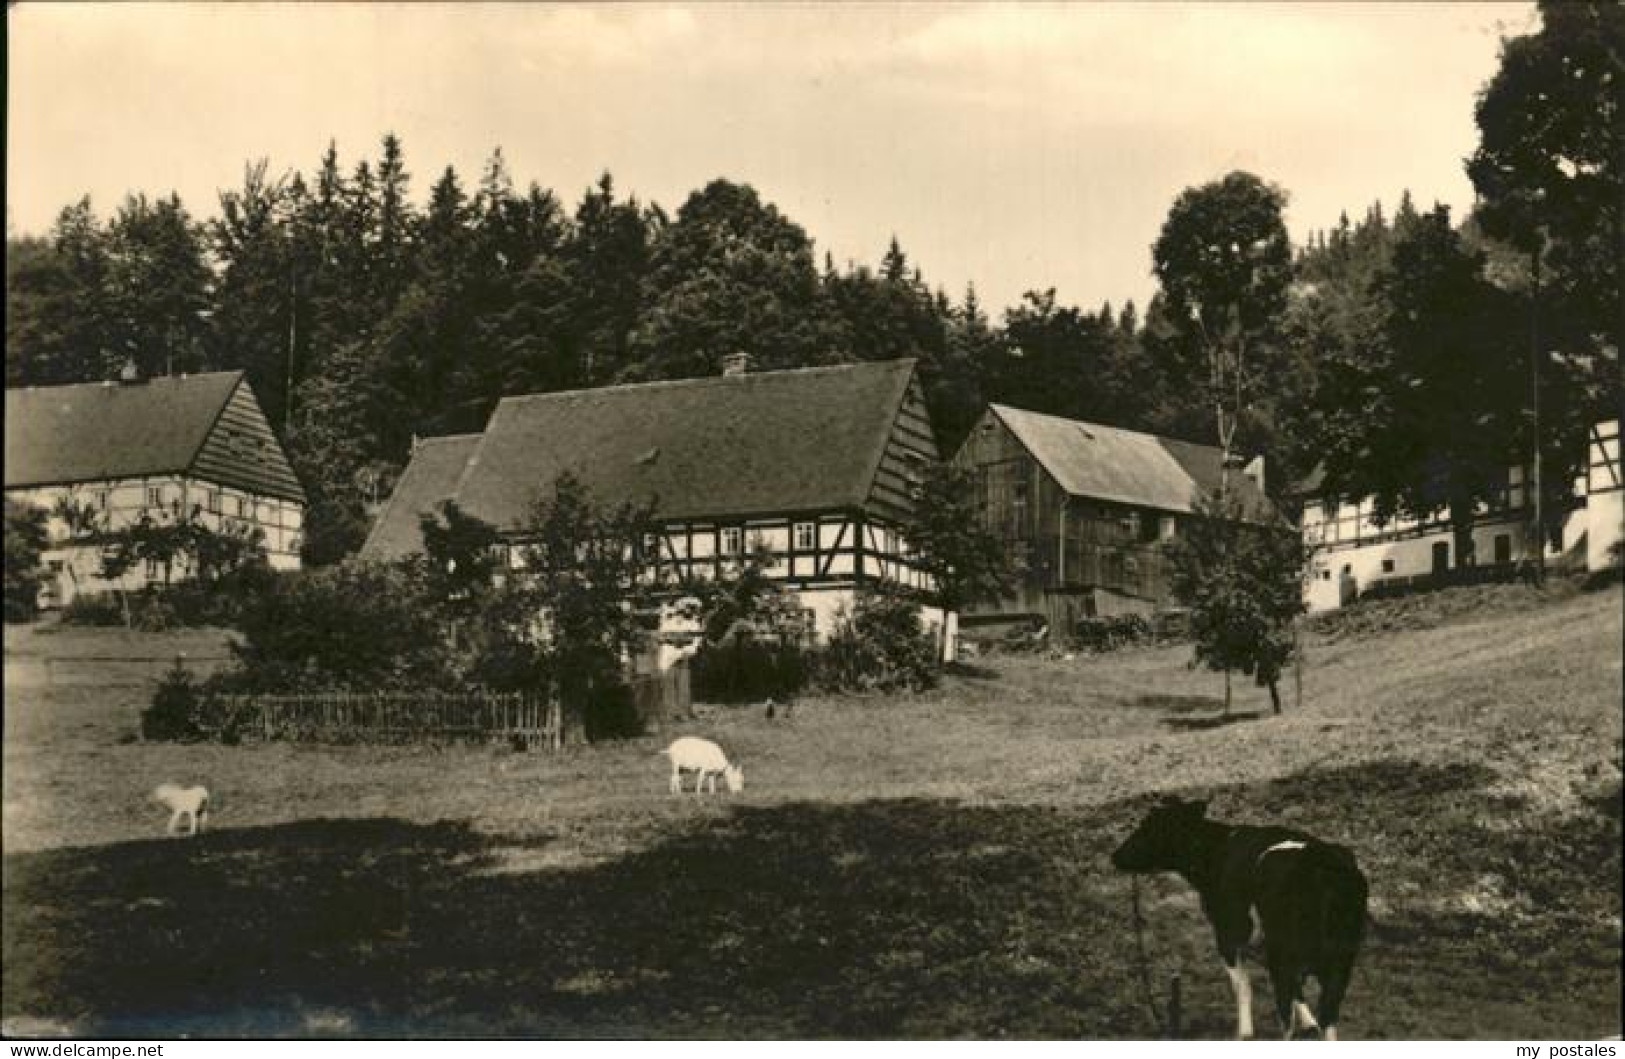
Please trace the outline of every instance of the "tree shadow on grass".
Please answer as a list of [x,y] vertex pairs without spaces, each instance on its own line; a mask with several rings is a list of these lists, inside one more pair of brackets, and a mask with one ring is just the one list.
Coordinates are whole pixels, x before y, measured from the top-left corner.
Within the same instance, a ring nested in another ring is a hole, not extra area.
[[1148,710],[1175,715],[1222,710],[1223,700],[1217,697],[1201,695],[1142,694],[1133,699],[1130,704],[1131,708]]
[[1176,716],[1167,717],[1162,720],[1162,725],[1170,730],[1183,732],[1211,730],[1234,724],[1261,719],[1267,715],[1259,711],[1233,711],[1228,713]]
[[997,668],[961,661],[956,661],[945,664],[944,671],[949,675],[966,679],[985,680],[995,680],[1002,679],[1002,674]]
[[848,806],[745,807],[697,822],[641,852],[596,867],[507,870],[520,852],[546,860],[547,835],[517,844],[452,823],[425,826],[391,819],[333,819],[211,833],[198,840],[159,840],[15,855],[5,858],[5,1017],[64,1018],[80,1032],[121,1035],[532,1035],[563,1037],[1133,1036],[1139,1023],[1128,1002],[1102,1001],[1092,987],[1125,973],[1094,940],[1119,913],[1094,896],[1104,848],[1062,814],[907,800]]
[[1225,711],[1222,698],[1202,695],[1147,694],[1136,697],[1130,704],[1132,708],[1153,711],[1165,714],[1160,721],[1163,727],[1180,732],[1210,730],[1245,721],[1256,720],[1266,715],[1258,711]]
[[[552,1037],[871,1038],[1086,1038],[1148,1035],[1128,913],[1128,883],[1106,860],[1152,799],[1148,795],[1090,808],[980,806],[925,799],[735,807],[692,819],[640,851],[593,867],[551,867],[552,836],[493,837],[459,823],[424,825],[389,819],[330,819],[208,833],[203,839],[151,841],[13,855],[4,858],[4,1017],[63,1018],[79,1033],[122,1036],[521,1035]],[[1488,769],[1384,761],[1208,792],[1221,819],[1285,822],[1355,846],[1378,892],[1393,893],[1413,879],[1437,886],[1473,877],[1487,859],[1537,855],[1481,828]],[[1448,1006],[1459,966],[1504,943],[1494,922],[1394,912],[1372,940],[1430,957],[1386,964],[1412,979],[1401,998],[1359,980],[1350,1002],[1353,1030],[1384,1023],[1424,1033],[1427,1024],[1396,1019],[1382,1004],[1409,1003],[1427,1017]],[[1203,921],[1183,882],[1161,877],[1148,882],[1154,981],[1184,968],[1188,1034],[1226,1037],[1233,1009]],[[1593,979],[1618,980],[1575,956],[1598,947],[1587,937],[1529,942],[1489,986],[1522,989],[1556,952],[1570,966],[1569,1005],[1549,1005],[1551,1030],[1600,1005]],[[1576,855],[1605,856],[1606,833],[1540,855],[1545,887],[1573,886]]]

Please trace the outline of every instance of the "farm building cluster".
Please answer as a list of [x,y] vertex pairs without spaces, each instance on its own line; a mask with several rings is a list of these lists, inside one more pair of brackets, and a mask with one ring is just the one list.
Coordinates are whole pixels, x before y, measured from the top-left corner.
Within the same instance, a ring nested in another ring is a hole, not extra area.
[[[987,407],[955,454],[940,452],[913,360],[756,372],[735,358],[721,376],[504,398],[480,433],[422,439],[365,540],[362,558],[391,561],[423,550],[419,522],[449,501],[501,532],[508,565],[517,565],[531,503],[562,473],[572,472],[600,503],[648,505],[658,528],[647,543],[653,562],[679,582],[723,576],[751,555],[798,600],[808,640],[825,638],[865,584],[888,583],[931,596],[933,585],[909,537],[925,469],[944,459],[973,473],[982,526],[1001,542],[1019,575],[1007,599],[970,605],[961,616],[926,606],[922,619],[939,637],[952,639],[957,623],[999,630],[1031,621],[1066,630],[1082,619],[1121,614],[1155,615],[1174,607],[1163,547],[1197,516],[1194,501],[1226,475],[1250,514],[1262,521],[1284,517],[1267,497],[1263,458],[1225,463],[1217,448],[995,404]],[[146,564],[111,581],[103,575],[98,535],[168,511],[190,511],[212,529],[235,524],[260,531],[273,568],[298,568],[306,494],[241,372],[19,389],[6,392],[5,495],[50,511],[44,607],[61,607],[78,596],[185,579],[195,571]],[[1460,565],[1447,518],[1378,520],[1369,499],[1330,497],[1314,475],[1282,492],[1301,509],[1301,533],[1314,552],[1304,600],[1311,610],[1335,609],[1367,593],[1443,576]],[[1588,462],[1549,554],[1597,570],[1617,561],[1623,521],[1618,420],[1614,419],[1590,431]],[[1509,568],[1532,560],[1529,474],[1512,466],[1501,501],[1481,508],[1474,531],[1477,565]],[[673,643],[688,634],[673,610]]]

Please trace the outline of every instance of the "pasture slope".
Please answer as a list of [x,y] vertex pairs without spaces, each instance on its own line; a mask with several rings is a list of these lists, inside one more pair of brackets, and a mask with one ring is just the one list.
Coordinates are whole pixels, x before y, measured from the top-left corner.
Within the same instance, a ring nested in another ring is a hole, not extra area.
[[[1372,930],[1344,1012],[1347,1038],[1580,1038],[1621,1032],[1621,591],[1587,593],[1511,590],[1319,622],[1300,703],[1273,718],[1261,691],[1238,683],[1237,718],[1217,718],[1218,677],[1187,668],[1187,648],[1153,648],[1088,659],[1002,658],[921,698],[804,701],[788,721],[756,710],[715,710],[681,729],[715,737],[745,762],[747,787],[740,797],[669,798],[660,747],[673,733],[551,757],[484,747],[171,746],[130,742],[151,675],[135,663],[60,663],[46,680],[41,657],[101,659],[173,654],[175,643],[113,632],[7,629],[4,796],[3,1014],[7,1031],[146,1035],[499,1034],[584,1037],[1142,1038],[1151,1030],[1135,975],[1126,883],[1105,857],[1155,795],[1172,791],[1209,795],[1218,818],[1285,821],[1354,846],[1373,884]],[[1231,1031],[1232,1004],[1198,909],[1177,879],[1148,885],[1149,949],[1159,990],[1174,969],[1183,973],[1188,1034],[1220,1038]],[[162,780],[208,783],[221,800],[215,829],[198,841],[161,840],[163,813],[140,798]],[[1261,1035],[1274,1033],[1267,981],[1255,970]],[[192,653],[219,653],[220,639],[201,638]]]

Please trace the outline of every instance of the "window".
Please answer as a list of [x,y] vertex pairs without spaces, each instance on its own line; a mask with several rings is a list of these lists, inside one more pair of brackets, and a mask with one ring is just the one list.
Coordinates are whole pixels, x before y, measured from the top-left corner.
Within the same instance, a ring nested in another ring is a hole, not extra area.
[[661,557],[660,538],[655,534],[644,534],[642,542],[642,549],[644,558],[657,560]]
[[1511,537],[1507,534],[1499,534],[1493,540],[1494,560],[1495,564],[1504,564],[1511,561]]
[[1159,537],[1163,540],[1170,540],[1174,538],[1176,534],[1176,524],[1175,519],[1171,516],[1164,516],[1159,519]]
[[742,531],[741,527],[726,527],[721,530],[720,554],[726,556],[737,555],[741,553]]
[[811,522],[795,523],[794,530],[794,548],[798,551],[816,551],[817,541],[816,524]]
[[235,505],[235,515],[240,518],[246,517],[248,512],[248,503],[247,499],[241,496],[234,497]]
[[97,491],[96,498],[96,503],[99,510],[106,512],[110,505],[110,492],[106,490]]
[[1395,569],[1395,561],[1392,559],[1383,559],[1381,566],[1383,573],[1392,573]]
[[162,567],[160,562],[155,559],[148,559],[146,562],[145,573],[146,578],[149,582],[161,580],[162,575]]
[[163,492],[161,486],[148,486],[146,489],[146,506],[151,507],[158,507],[162,506],[163,500]]
[[206,502],[207,510],[211,513],[218,514],[221,512],[222,502],[221,493],[218,491],[210,491],[207,495]]

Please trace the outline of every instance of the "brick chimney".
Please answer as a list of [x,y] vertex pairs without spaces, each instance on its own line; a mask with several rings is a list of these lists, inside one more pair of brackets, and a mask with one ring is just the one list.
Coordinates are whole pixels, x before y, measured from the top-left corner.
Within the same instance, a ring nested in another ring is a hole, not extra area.
[[750,354],[742,352],[736,352],[725,356],[722,360],[722,376],[735,376],[747,374],[750,369]]

